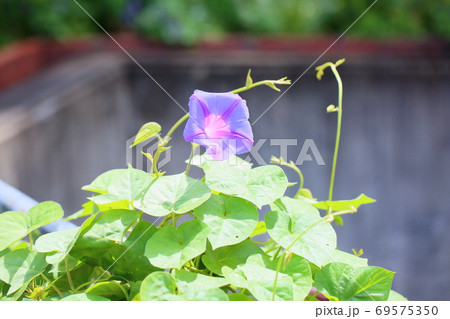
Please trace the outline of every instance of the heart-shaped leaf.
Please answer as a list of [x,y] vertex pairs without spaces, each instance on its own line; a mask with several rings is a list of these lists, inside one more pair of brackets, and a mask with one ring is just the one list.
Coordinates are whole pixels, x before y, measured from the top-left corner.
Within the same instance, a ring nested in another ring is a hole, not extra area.
[[318,271],[315,276],[315,286],[320,292],[337,298],[341,301],[387,301],[389,296],[394,273],[379,267],[359,267],[355,268],[343,263],[330,263]]
[[206,224],[211,230],[208,237],[213,249],[224,246],[231,245],[241,242],[251,235],[257,224],[259,215],[257,209],[254,205],[243,199],[234,197],[228,198],[218,195],[212,195],[210,199],[194,210],[195,216]]
[[47,253],[46,259],[47,263],[52,264],[57,264],[63,261],[64,259],[69,253],[74,246],[80,235],[88,230],[92,226],[95,221],[97,216],[95,215],[90,217],[84,222],[82,226],[75,228],[64,230],[54,232],[42,235],[36,241],[35,246],[36,250],[43,253]]
[[39,228],[50,223],[58,220],[64,216],[64,213],[62,208],[58,203],[50,201],[46,201],[48,202],[43,202],[31,208],[28,212],[28,216],[30,220],[30,227],[29,232]]
[[113,179],[110,180],[107,189],[107,193],[91,197],[90,200],[91,200],[98,205],[103,205],[125,200],[132,203],[137,200],[141,199],[154,179],[147,173],[141,170],[135,169],[130,167],[130,168],[121,171],[120,174],[115,174]]
[[91,294],[107,298],[114,301],[127,300],[127,296],[124,292],[124,290],[119,283],[120,282],[114,281],[110,281],[106,282],[103,282],[97,283],[90,287],[84,292],[87,294]]
[[148,241],[146,246],[145,255],[155,267],[164,269],[169,268],[180,268],[189,260],[205,252],[207,236],[210,230],[206,224],[198,220],[192,220],[181,224],[177,229],[173,226],[167,226],[161,229],[152,236]]
[[[255,298],[260,301],[269,301],[273,300],[278,301],[287,301],[294,300],[294,284],[292,279],[289,275],[282,273],[277,273],[276,271],[266,268],[261,255],[254,255],[249,257],[245,264],[239,266],[234,270],[226,266],[222,268],[223,275],[231,284],[237,287],[248,289]],[[276,279],[276,288],[274,292],[274,283]]]
[[0,279],[11,286],[7,294],[11,294],[30,281],[41,274],[47,266],[45,259],[45,254],[39,253],[35,251],[23,250],[16,250],[8,253],[1,257],[0,258]]
[[129,229],[129,227],[137,221],[140,215],[137,211],[127,210],[111,210],[101,214],[93,223],[91,227],[79,238],[75,245],[79,249],[91,248],[100,249],[105,249],[113,246],[115,242],[119,242],[123,241],[125,232]]
[[173,276],[165,272],[155,272],[149,275],[142,283],[140,293],[141,300],[148,301],[164,300],[179,301],[227,301],[228,299],[227,295],[221,289],[217,288],[227,283],[225,279],[221,278],[216,278],[183,271],[177,273]]
[[336,233],[330,224],[321,219],[319,212],[316,208],[300,199],[292,199],[287,197],[283,197],[275,202],[272,206],[273,211],[266,214],[265,219],[266,226],[269,234],[278,244],[296,254],[307,259],[319,267],[324,265],[332,261],[332,255],[336,247]]
[[240,265],[245,263],[248,257],[257,254],[264,254],[263,250],[257,245],[249,240],[246,240],[238,244],[230,246],[226,246],[213,250],[208,246],[205,253],[202,257],[202,261],[209,270],[217,274],[222,275],[222,267],[226,266],[233,269]]
[[253,203],[260,208],[264,205],[269,204],[282,197],[288,186],[288,181],[284,172],[280,167],[272,165],[266,165],[249,170],[245,170],[232,166],[225,166],[218,170],[206,170],[206,183],[212,190],[233,196],[243,198]]
[[[287,274],[292,277],[293,283],[293,300],[304,300],[309,293],[312,286],[312,274],[310,266],[308,262],[303,258],[292,254],[291,258],[285,258],[285,259],[280,270],[281,273]],[[285,257],[280,257],[273,262],[269,265],[266,261],[266,266],[275,271],[280,258],[284,258]]]
[[172,212],[179,214],[185,213],[199,206],[207,200],[211,196],[211,192],[207,186],[202,182],[187,176],[184,173],[175,175],[159,177],[150,187],[140,203],[136,203],[136,207],[148,214],[154,216],[164,216]]
[[11,211],[0,214],[0,251],[4,250],[27,235],[28,233],[29,217],[25,214],[21,212],[15,212]]
[[133,147],[157,135],[161,132],[161,127],[158,123],[154,122],[148,122],[141,127],[136,136],[134,142],[131,146],[132,147]]
[[126,174],[127,169],[115,169],[106,172],[100,175],[96,178],[89,184],[82,187],[82,190],[94,192],[102,194],[104,194],[108,193],[108,188],[115,180],[119,179],[125,174]]
[[46,257],[46,261],[50,264],[56,264],[64,260],[64,259],[68,254],[77,240],[81,228],[74,228],[50,233],[41,236],[36,240],[35,247],[37,251],[51,253]]
[[225,278],[208,276],[200,274],[194,273],[184,270],[176,270],[173,275],[176,281],[176,283],[179,293],[183,293],[192,290],[207,290],[222,287],[228,284],[228,282]]
[[42,202],[31,208],[27,214],[20,212],[7,212],[0,214],[0,251],[4,250],[27,235],[31,232],[45,225],[58,220],[63,217],[64,213],[60,205],[54,202],[49,201],[47,202]]
[[175,280],[169,273],[163,272],[154,272],[148,276],[144,279],[141,285],[140,292],[140,297],[142,301],[172,300],[174,300],[176,295],[176,284]]

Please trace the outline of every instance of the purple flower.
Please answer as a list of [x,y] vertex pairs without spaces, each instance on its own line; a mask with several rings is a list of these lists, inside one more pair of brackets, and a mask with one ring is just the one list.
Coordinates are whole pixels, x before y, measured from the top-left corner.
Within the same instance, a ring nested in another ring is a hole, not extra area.
[[230,93],[210,93],[199,90],[195,90],[191,96],[189,102],[189,112],[190,116],[184,131],[184,137],[187,142],[193,142],[206,147],[206,153],[211,156],[214,160],[223,160],[228,158],[232,154],[239,154],[249,152],[253,144],[253,135],[251,126],[248,120],[249,116],[248,108],[245,101],[238,94]]

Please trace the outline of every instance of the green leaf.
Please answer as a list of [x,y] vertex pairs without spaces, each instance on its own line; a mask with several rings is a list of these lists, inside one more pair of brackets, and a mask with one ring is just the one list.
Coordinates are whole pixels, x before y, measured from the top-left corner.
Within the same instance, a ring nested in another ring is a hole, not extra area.
[[17,250],[8,253],[1,257],[0,258],[0,279],[11,286],[7,294],[11,294],[30,281],[34,278],[38,276],[43,272],[47,265],[45,261],[45,254],[27,250]]
[[56,264],[63,261],[73,247],[80,233],[81,228],[79,226],[78,228],[68,229],[42,235],[36,240],[35,247],[38,252],[49,253],[46,258],[46,261],[50,264]]
[[81,206],[84,208],[70,215],[63,220],[69,221],[77,219],[83,217],[91,215],[99,212],[98,206],[93,202],[91,201],[89,201]]
[[[146,242],[156,230],[154,226],[147,222],[142,221],[134,227],[132,232],[125,241],[121,243],[107,239],[96,239],[91,242],[85,238],[81,242],[77,242],[71,251],[71,255],[84,262],[92,266],[98,266],[108,270],[117,275],[132,281],[137,281],[142,280],[150,273],[158,269],[151,265],[147,258],[143,256]],[[84,233],[89,231],[92,236],[99,235],[92,225],[81,232]],[[128,227],[122,228],[126,225],[117,225],[119,228],[114,236],[121,234],[127,231]],[[95,219],[95,216],[90,217]]]
[[287,261],[286,258],[277,276],[276,271],[281,257],[273,261],[264,255],[253,255],[247,259],[246,264],[238,266],[233,272],[230,267],[223,267],[222,271],[226,279],[238,287],[249,289],[252,295],[259,300],[272,300],[276,278],[275,300],[294,300],[298,301],[303,300],[307,297],[312,285],[311,271],[308,262],[304,259],[298,256],[293,255]]
[[58,220],[64,216],[64,213],[61,206],[57,202],[48,201],[44,202],[38,204],[29,210],[27,214],[30,220],[30,227],[29,232],[39,228],[50,223]]
[[140,291],[142,283],[142,281],[138,281],[136,282],[131,284],[129,295],[129,300],[136,301],[140,301]]
[[251,238],[265,233],[267,232],[267,229],[264,221],[259,221],[257,224],[256,228],[255,228],[250,236]]
[[391,290],[389,294],[388,302],[389,301],[408,301],[408,299],[397,292],[393,290]]
[[269,234],[278,244],[296,254],[307,259],[319,267],[332,261],[331,257],[336,247],[336,234],[330,224],[322,221],[317,209],[300,199],[292,199],[287,197],[283,197],[272,205],[273,211],[266,214],[265,219],[267,229]]
[[388,300],[394,275],[394,273],[379,267],[352,267],[343,263],[330,263],[318,271],[315,276],[315,286],[320,292],[337,298],[341,301],[384,301]]
[[259,215],[256,207],[247,201],[242,199],[233,197],[229,198],[218,195],[212,195],[210,199],[194,210],[195,216],[206,224],[211,230],[208,237],[213,249],[224,246],[236,244],[243,241],[251,235],[257,224]]
[[284,172],[280,167],[272,165],[267,165],[248,170],[243,170],[233,166],[224,166],[219,169],[210,170],[206,171],[206,184],[213,190],[229,195],[243,198],[253,203],[260,208],[264,205],[269,204],[281,197],[282,197],[288,186],[288,181]]
[[98,195],[91,197],[87,198],[90,199],[98,208],[98,212],[102,212],[115,209],[130,209],[130,201],[126,200],[120,200],[116,195],[112,194],[100,194],[102,195]]
[[[215,286],[220,286],[225,282],[219,278],[215,278],[201,275],[182,272],[178,274],[178,280],[177,280],[167,272],[154,272],[144,279],[141,286],[140,294],[141,300],[147,301],[164,300],[173,300],[212,301],[224,301],[228,300],[227,294]],[[201,287],[201,283],[207,284],[205,286]],[[188,281],[193,284],[189,286]],[[209,279],[202,278],[204,277],[209,278]]]
[[28,233],[29,217],[25,213],[12,211],[0,214],[0,251],[4,250],[27,235]]
[[229,300],[226,293],[222,290],[218,288],[214,288],[210,289],[189,289],[187,290],[183,293],[178,295],[177,297],[187,301],[229,301]]
[[190,290],[207,290],[221,287],[225,286],[229,283],[225,278],[219,277],[213,277],[200,274],[194,273],[184,270],[176,270],[173,275],[175,279],[179,294],[181,294]]
[[[3,290],[4,296],[0,298],[0,301],[14,301],[23,300],[22,296],[26,289],[27,289],[27,285],[23,285],[22,287],[12,294],[11,294],[8,296],[6,296],[8,290],[10,286],[5,283],[4,282],[4,286],[5,286]],[[6,287],[6,292],[5,290]]]
[[147,241],[156,233],[158,229],[154,225],[149,222],[145,221],[140,221],[133,229],[127,239],[123,244],[130,249],[130,251],[134,252],[139,255],[143,255],[145,253],[145,249]]
[[171,268],[181,268],[186,262],[203,253],[206,248],[206,242],[209,231],[208,226],[202,222],[197,220],[192,220],[181,224],[177,229],[173,226],[166,226],[155,233],[149,240],[146,245],[145,256],[149,258],[150,263],[156,267],[164,269]]
[[[260,301],[269,301],[274,299],[276,301],[285,301],[294,300],[294,284],[292,279],[289,275],[282,273],[276,273],[276,271],[266,268],[261,255],[254,255],[249,257],[244,265],[240,265],[234,270],[226,266],[222,268],[223,275],[234,286],[248,289],[255,298]],[[277,282],[275,294],[273,294],[275,278],[277,278]]]
[[[292,278],[293,282],[293,300],[300,301],[305,299],[308,295],[312,286],[312,274],[311,269],[308,262],[303,258],[296,255],[292,255],[289,259],[284,261],[280,270],[280,272],[288,275]],[[279,257],[273,261],[267,260],[269,259],[264,259],[266,267],[273,270],[276,270],[280,258],[283,257]]]
[[334,211],[357,210],[361,205],[375,202],[375,200],[371,198],[366,196],[365,194],[361,194],[356,198],[351,200],[329,201],[322,201],[314,203],[313,204],[316,208],[324,210],[328,210],[330,208]]
[[64,214],[60,205],[54,202],[47,201],[49,202],[43,202],[38,204],[29,210],[28,214],[20,212],[7,212],[0,214],[0,251],[4,250],[27,235],[31,232],[45,225],[60,219]]
[[207,268],[211,271],[217,274],[222,275],[222,267],[226,266],[233,269],[240,265],[245,263],[248,257],[257,254],[264,254],[263,250],[257,245],[249,240],[246,240],[238,244],[231,246],[227,246],[212,250],[211,247],[207,247],[205,254],[202,257],[202,261]]
[[107,298],[114,301],[127,300],[127,296],[125,295],[124,291],[118,281],[109,281],[107,282],[103,282],[97,283],[90,287],[84,292],[87,294],[91,294]]
[[191,273],[184,270],[175,272],[174,276],[173,276],[165,272],[155,272],[143,280],[141,287],[141,300],[186,300],[209,301],[224,301],[228,300],[227,294],[217,287],[222,287],[228,283],[224,278],[212,277]]
[[254,299],[244,294],[238,293],[231,293],[233,294],[228,294],[228,297],[230,301],[254,301]]
[[207,186],[202,182],[189,177],[183,173],[175,175],[159,177],[150,187],[141,202],[135,204],[137,207],[146,213],[153,216],[165,216],[172,212],[179,214],[185,213],[199,206],[207,200],[211,196],[211,192]]
[[98,205],[103,205],[125,200],[131,202],[141,199],[154,179],[147,173],[141,170],[135,169],[130,167],[114,177],[110,182],[110,183],[107,187],[107,193],[89,198]]
[[110,301],[110,300],[104,297],[91,294],[84,293],[81,293],[77,294],[71,295],[60,300],[63,301]]
[[145,278],[142,283],[140,291],[140,297],[142,301],[170,300],[173,300],[173,296],[176,295],[176,285],[175,280],[169,273],[163,272],[154,272]]
[[135,146],[157,135],[161,132],[161,127],[158,123],[154,122],[148,122],[141,127],[136,136],[134,142],[130,148]]
[[94,192],[102,194],[106,194],[108,192],[108,188],[111,183],[118,179],[119,179],[125,174],[128,169],[115,169],[106,172],[100,175],[92,182],[88,185],[82,187],[82,190]]
[[[104,276],[107,274],[103,274],[103,270],[101,270],[85,263],[79,263],[74,267],[70,269],[70,273],[72,281],[75,287],[79,287],[80,285],[84,284],[93,280],[100,280],[107,279],[108,276]],[[59,290],[63,292],[72,290],[68,280],[67,274],[65,272],[58,277],[53,283]],[[54,290],[52,286],[47,286],[46,291],[48,297],[57,296],[57,292]]]
[[123,241],[125,233],[129,228],[133,224],[138,220],[140,215],[137,211],[129,210],[111,210],[101,214],[93,223],[89,230],[80,237],[76,243],[76,247],[79,249],[88,248],[94,248],[98,249],[102,248],[106,249],[114,245],[114,243]]
[[354,255],[354,254],[347,253],[336,249],[331,256],[334,262],[338,262],[347,264],[353,267],[367,267],[368,265],[368,261],[366,258],[362,258]]

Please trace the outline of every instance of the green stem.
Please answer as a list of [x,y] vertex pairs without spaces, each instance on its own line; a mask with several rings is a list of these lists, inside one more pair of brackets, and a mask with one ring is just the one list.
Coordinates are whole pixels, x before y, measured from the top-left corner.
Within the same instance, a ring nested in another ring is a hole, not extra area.
[[170,139],[170,138],[176,129],[189,118],[189,113],[187,113],[177,121],[171,128],[166,135],[160,142],[160,144],[154,155],[153,160],[153,171],[156,176],[158,176],[158,169],[157,164],[159,160],[159,158],[162,152],[162,147],[164,147]]
[[195,153],[196,148],[197,150],[198,144],[192,143],[191,142],[192,147],[191,148],[191,153],[189,159],[188,164],[185,171],[185,175],[189,175],[188,174],[190,170],[192,160]]
[[[262,80],[264,81],[260,81],[250,84],[252,85],[242,87],[231,91],[229,92],[234,93],[238,93],[249,90],[255,87],[263,85],[266,85],[270,83],[274,83],[276,81],[268,80]],[[277,84],[281,84],[283,83],[279,83]]]
[[298,190],[294,197],[295,198],[296,198],[300,195],[302,188],[303,190],[304,182],[304,177],[300,169],[295,165],[292,165],[288,167],[290,167],[295,171],[296,171],[299,176],[299,180],[300,182]]
[[29,238],[30,250],[33,250],[33,239],[32,232],[29,233]]
[[70,272],[67,256],[64,259],[66,271],[67,276],[70,288],[72,292],[75,292],[75,288],[73,284],[72,278]]
[[278,276],[282,266],[283,261],[284,261],[286,251],[280,257],[278,262],[277,265],[276,271],[273,288],[272,301],[275,301],[276,292]]
[[61,298],[65,298],[64,297],[60,290],[55,286],[53,282],[51,282],[49,278],[48,278],[43,274],[41,274],[42,278],[49,283],[52,288],[56,291]]
[[171,219],[172,216],[169,214],[167,215],[166,215],[162,221],[158,226],[159,230],[160,229],[165,225],[167,221]]
[[335,146],[333,158],[332,169],[331,173],[329,191],[328,200],[332,202],[336,169],[338,154],[341,134],[342,114],[343,87],[342,81],[340,76],[335,65],[333,63],[330,67],[337,81],[338,85],[338,100],[337,113],[338,111],[337,120],[337,129],[336,133]]
[[278,246],[274,246],[266,250],[265,253],[267,254],[272,251],[276,249],[278,249],[282,246],[276,245]]
[[166,138],[171,137],[175,130],[183,123],[189,118],[189,113],[186,113],[185,115],[176,122],[168,132],[166,136],[165,136]]
[[280,246],[276,252],[273,257],[273,260],[275,260],[280,252],[282,248],[282,246]]
[[160,153],[160,148],[158,148],[155,153],[154,157],[153,158],[153,172],[158,178],[158,172],[157,163],[159,159],[160,154],[161,152]]
[[200,255],[196,257],[195,262],[195,268],[198,269],[200,265],[201,257],[201,255]]
[[172,212],[172,223],[174,227],[176,227],[176,223],[175,212]]

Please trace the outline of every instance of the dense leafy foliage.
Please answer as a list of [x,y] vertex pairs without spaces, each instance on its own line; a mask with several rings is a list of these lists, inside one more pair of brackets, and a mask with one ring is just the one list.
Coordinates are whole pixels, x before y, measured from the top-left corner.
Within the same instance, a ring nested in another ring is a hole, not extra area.
[[[360,253],[350,254],[339,250],[332,222],[343,215],[355,213],[361,205],[374,201],[364,194],[352,200],[334,201],[331,196],[325,201],[315,201],[302,183],[293,199],[284,195],[290,185],[283,169],[272,164],[253,168],[251,164],[232,155],[227,160],[219,161],[203,156],[194,163],[204,170],[204,178],[200,180],[188,176],[193,154],[184,173],[172,175],[158,171],[157,159],[170,139],[170,133],[162,139],[159,135],[159,126],[145,124],[136,139],[137,143],[158,135],[159,147],[154,155],[148,157],[157,169],[149,173],[133,168],[110,170],[82,188],[92,194],[82,209],[66,219],[86,218],[79,227],[41,235],[35,231],[40,227],[63,217],[62,207],[52,201],[39,204],[27,213],[7,212],[0,214],[0,300],[70,300],[74,301],[125,300],[317,300],[317,295],[330,300],[387,300],[392,296],[397,299],[402,297],[390,290],[394,273],[379,267],[368,266],[367,259],[361,258]],[[245,89],[261,85],[252,81],[249,74]],[[264,207],[270,208],[270,212],[260,215],[258,209]],[[322,66],[335,68],[341,62]],[[149,214],[152,222],[144,220]],[[28,243],[22,239],[30,235]],[[180,125],[180,120],[169,132]]]
[[[305,0],[286,0],[282,1],[250,0],[245,1],[231,0],[170,0],[127,0],[99,1],[77,0],[107,31],[135,30],[148,37],[159,39],[167,43],[193,44],[205,37],[230,33],[283,34],[317,34],[341,32],[356,20],[360,14],[372,4],[373,0],[329,0],[325,1]],[[97,27],[73,1],[47,0],[3,0],[0,5],[0,44],[24,37],[37,36],[60,38],[83,34],[101,32]],[[449,38],[450,28],[447,19],[450,4],[448,0],[423,1],[419,0],[378,1],[357,25],[349,31],[352,35],[373,37],[424,36],[429,35]]]

